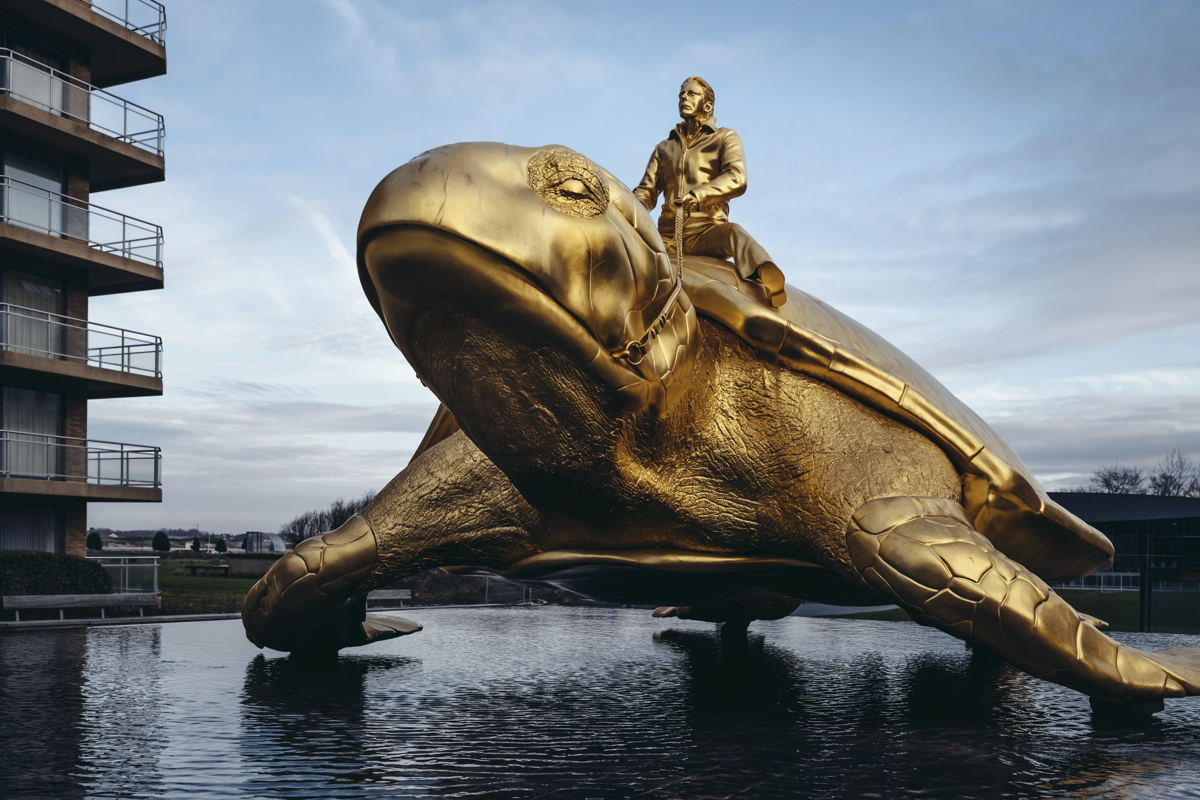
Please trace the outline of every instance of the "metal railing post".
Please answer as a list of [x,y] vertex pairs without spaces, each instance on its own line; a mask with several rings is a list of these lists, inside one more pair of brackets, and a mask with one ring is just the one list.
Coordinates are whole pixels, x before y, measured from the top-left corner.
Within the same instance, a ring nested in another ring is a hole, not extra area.
[[1151,632],[1152,624],[1153,584],[1153,569],[1144,564],[1141,568],[1141,574],[1139,592],[1139,631],[1144,632]]

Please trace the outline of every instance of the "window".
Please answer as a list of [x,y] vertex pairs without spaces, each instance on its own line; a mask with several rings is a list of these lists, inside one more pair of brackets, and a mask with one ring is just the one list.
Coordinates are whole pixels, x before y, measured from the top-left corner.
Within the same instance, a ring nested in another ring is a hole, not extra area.
[[53,74],[50,70],[63,70],[66,66],[65,60],[52,51],[23,39],[2,34],[1,39],[4,47],[0,88],[7,94],[46,110],[58,113],[64,112],[64,91],[67,87],[63,80]]
[[64,235],[64,205],[61,198],[64,187],[64,171],[58,166],[11,153],[4,153],[2,163],[4,177],[3,217],[6,222],[57,236]]
[[0,392],[0,428],[3,432],[0,442],[0,476],[52,479],[62,478],[63,463],[61,442],[57,438],[63,433],[63,403],[61,394],[5,386]]
[[16,270],[0,270],[0,320],[0,349],[38,355],[61,356],[64,352],[64,327],[55,315],[61,315],[65,309],[64,284],[60,281]]
[[64,516],[61,508],[46,506],[6,506],[0,512],[0,550],[32,550],[50,552],[57,552],[64,533]]

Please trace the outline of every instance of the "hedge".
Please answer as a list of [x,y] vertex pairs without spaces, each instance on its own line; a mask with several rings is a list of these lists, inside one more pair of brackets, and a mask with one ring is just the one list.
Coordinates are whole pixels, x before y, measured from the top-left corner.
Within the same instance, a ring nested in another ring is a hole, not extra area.
[[32,551],[2,550],[0,554],[0,595],[72,594],[95,594],[112,592],[111,578],[101,565],[95,561],[64,554]]

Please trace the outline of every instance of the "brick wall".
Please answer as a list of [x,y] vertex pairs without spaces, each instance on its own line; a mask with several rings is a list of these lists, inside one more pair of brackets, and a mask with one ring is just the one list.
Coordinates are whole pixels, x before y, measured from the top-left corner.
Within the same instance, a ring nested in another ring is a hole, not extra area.
[[82,556],[86,555],[86,537],[87,519],[86,502],[74,502],[66,505],[64,509],[64,534],[63,551],[69,555]]

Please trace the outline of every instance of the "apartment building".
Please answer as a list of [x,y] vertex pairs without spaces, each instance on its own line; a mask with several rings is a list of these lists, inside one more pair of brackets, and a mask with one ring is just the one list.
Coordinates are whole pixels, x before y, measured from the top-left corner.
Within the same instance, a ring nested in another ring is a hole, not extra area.
[[119,96],[119,85],[165,74],[165,8],[154,0],[0,0],[0,549],[27,549],[84,554],[89,502],[161,502],[159,449],[155,446],[90,439],[88,402],[162,394],[162,344],[158,336],[122,327],[135,321],[90,318],[89,299],[96,296],[163,288],[162,233],[159,225],[121,213],[119,189],[164,180],[163,116]]

